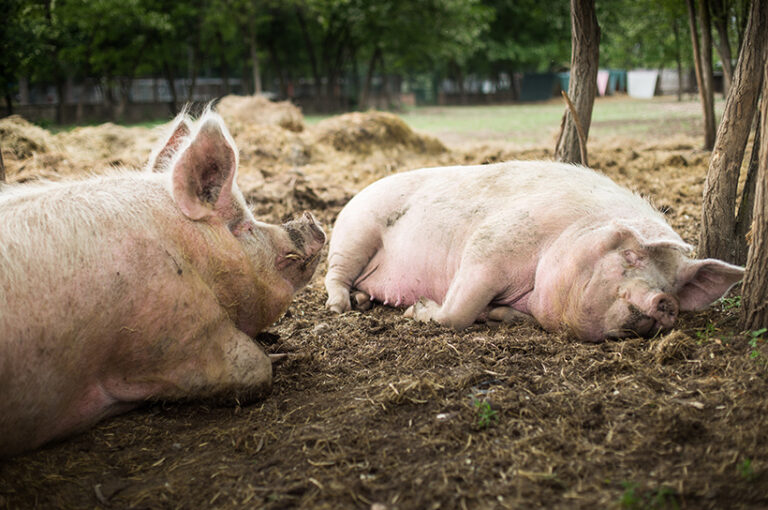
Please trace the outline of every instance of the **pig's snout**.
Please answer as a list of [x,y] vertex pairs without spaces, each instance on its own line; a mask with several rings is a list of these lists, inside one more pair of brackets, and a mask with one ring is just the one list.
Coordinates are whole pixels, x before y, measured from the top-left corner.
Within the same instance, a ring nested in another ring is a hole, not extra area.
[[307,224],[312,235],[314,240],[322,245],[325,243],[326,237],[325,233],[319,225],[313,215],[308,211],[304,211],[302,218],[303,222]]
[[679,312],[679,305],[677,301],[672,295],[661,293],[653,297],[651,304],[651,317],[663,328],[669,328],[674,324]]

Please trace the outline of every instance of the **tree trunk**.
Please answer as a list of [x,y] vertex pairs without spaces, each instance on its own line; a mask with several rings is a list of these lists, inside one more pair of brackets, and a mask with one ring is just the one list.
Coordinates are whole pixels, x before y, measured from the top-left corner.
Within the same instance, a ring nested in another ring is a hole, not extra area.
[[724,83],[723,92],[726,98],[733,79],[733,70],[732,57],[728,32],[728,9],[723,0],[711,0],[711,5],[714,24],[718,34],[716,48],[720,57],[723,67]]
[[174,116],[178,114],[178,100],[177,93],[175,87],[175,82],[172,70],[170,66],[165,59],[163,62],[163,72],[168,85],[169,91],[171,98],[169,105],[170,113]]
[[[761,147],[759,161],[755,205],[753,213],[752,240],[748,255],[745,276],[742,287],[741,328],[745,330],[756,330],[768,326],[768,265],[768,128],[768,100],[763,100],[761,106],[761,123],[763,127],[760,142]],[[768,66],[763,63],[764,70],[762,94],[764,98],[768,97]],[[759,0],[755,0],[756,4],[766,3]],[[745,50],[748,39],[745,38]]]
[[8,116],[13,115],[13,103],[11,93],[8,91],[6,91],[5,94],[6,109],[6,113]]
[[677,18],[673,18],[672,23],[673,32],[675,44],[675,59],[678,79],[677,96],[677,101],[681,103],[683,94],[682,69],[682,63],[678,22]]
[[752,223],[752,216],[755,202],[756,182],[759,164],[760,144],[761,130],[760,113],[759,109],[754,113],[757,120],[751,157],[748,166],[744,187],[742,193],[737,216],[735,229],[736,249],[736,255],[735,260],[740,264],[744,264],[747,258],[749,246],[745,239],[748,233]]
[[359,109],[364,110],[368,109],[368,104],[372,81],[377,61],[381,58],[381,48],[377,45],[369,61],[366,77],[364,82],[359,101]]
[[[714,101],[712,93],[711,48],[711,36],[709,36],[709,24],[702,23],[702,42],[700,46],[696,18],[696,11],[693,0],[686,0],[688,8],[696,78],[703,109],[705,125],[705,136],[704,149],[709,150],[713,149],[715,134],[714,109]],[[700,9],[707,11],[706,15],[700,13],[700,17],[708,22],[709,18],[707,9]],[[709,41],[709,50],[705,47],[704,40]],[[700,4],[706,5],[706,0],[700,0]]]
[[251,33],[250,42],[250,55],[252,64],[253,82],[253,95],[260,95],[262,92],[262,88],[260,64],[259,59],[256,42],[256,37],[254,33]]
[[2,155],[2,147],[0,147],[0,184],[5,182],[6,180],[6,174],[3,160]]
[[302,10],[297,6],[296,11],[301,30],[311,67],[314,80],[314,86],[316,99],[319,99],[321,92],[321,77],[318,68],[313,44],[310,37]]
[[268,49],[273,67],[278,79],[280,90],[280,97],[284,99],[291,99],[289,96],[287,83],[281,61],[274,40],[270,38],[268,41]]
[[736,259],[736,245],[745,241],[736,237],[736,220],[735,216],[737,187],[740,170],[746,145],[752,125],[759,95],[768,41],[764,35],[768,27],[768,2],[756,1],[753,5],[743,46],[737,66],[733,84],[727,98],[723,117],[718,130],[716,143],[712,153],[704,188],[701,231],[698,246],[698,256],[717,258],[734,263],[744,263]]
[[[596,80],[599,61],[599,52],[600,30],[596,17],[594,0],[571,0],[572,51],[570,76],[568,92],[583,128],[585,145],[588,137],[594,101],[597,91],[597,84]],[[556,145],[555,159],[559,161],[587,164],[586,160],[582,162],[579,138],[575,120],[570,110],[566,108],[559,137]]]

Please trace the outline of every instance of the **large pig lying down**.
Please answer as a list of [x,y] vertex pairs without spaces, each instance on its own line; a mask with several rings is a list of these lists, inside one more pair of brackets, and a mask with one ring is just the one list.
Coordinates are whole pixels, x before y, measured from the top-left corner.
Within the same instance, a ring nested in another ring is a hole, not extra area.
[[235,183],[238,153],[218,115],[208,112],[195,125],[180,117],[169,140],[159,149],[147,172],[125,171],[78,181],[0,187],[0,456],[14,454],[88,427],[102,418],[125,411],[148,399],[208,398],[245,401],[266,394],[272,383],[271,359],[252,338],[284,313],[295,292],[307,283],[314,271],[326,236],[310,214],[278,227],[255,221]]
[[608,337],[652,334],[672,326],[680,310],[699,310],[720,297],[743,276],[743,269],[714,259],[694,260],[685,255],[690,249],[648,202],[590,169],[552,162],[512,162],[491,165],[424,169],[390,176],[369,186],[353,198],[340,213],[331,237],[326,285],[328,293],[327,307],[339,313],[350,309],[350,296],[357,307],[367,308],[371,299],[395,306],[409,306],[406,314],[420,321],[435,321],[461,330],[476,321],[514,321],[532,316],[547,331],[566,330],[582,340],[600,341]]

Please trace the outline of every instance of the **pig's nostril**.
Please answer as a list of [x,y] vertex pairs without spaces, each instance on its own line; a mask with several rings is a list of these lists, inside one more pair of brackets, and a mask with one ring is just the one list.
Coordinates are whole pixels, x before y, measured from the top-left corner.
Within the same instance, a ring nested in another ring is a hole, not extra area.
[[672,318],[676,317],[678,311],[676,303],[671,299],[667,298],[663,298],[658,301],[657,307],[657,311]]

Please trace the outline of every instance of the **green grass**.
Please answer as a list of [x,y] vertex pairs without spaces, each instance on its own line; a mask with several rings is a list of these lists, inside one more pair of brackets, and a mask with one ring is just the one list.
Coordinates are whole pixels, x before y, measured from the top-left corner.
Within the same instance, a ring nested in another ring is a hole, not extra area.
[[[465,141],[481,141],[491,139],[510,141],[523,144],[548,144],[558,132],[565,107],[564,101],[555,99],[545,102],[520,104],[464,106],[425,106],[410,108],[398,114],[412,129],[439,137],[450,144]],[[663,137],[680,132],[697,135],[702,122],[701,106],[697,96],[688,97],[679,103],[674,96],[665,96],[647,100],[633,99],[626,96],[597,99],[594,106],[590,134],[590,139],[614,136],[644,136],[656,134]],[[326,115],[308,115],[304,118],[308,125],[312,125],[330,116]],[[725,102],[718,98],[715,111],[720,115]]]

